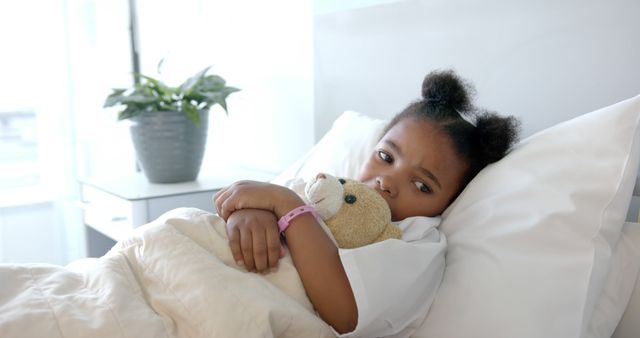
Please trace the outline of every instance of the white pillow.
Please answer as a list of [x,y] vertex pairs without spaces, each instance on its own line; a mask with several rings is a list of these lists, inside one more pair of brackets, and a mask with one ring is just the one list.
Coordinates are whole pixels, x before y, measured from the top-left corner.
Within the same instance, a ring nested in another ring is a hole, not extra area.
[[[609,271],[602,291],[595,306],[593,316],[590,322],[589,329],[584,338],[611,338],[623,315],[634,290],[640,269],[640,224],[636,223],[626,222],[623,227],[621,236],[613,252]],[[620,332],[625,328],[625,323],[621,323]],[[633,337],[637,337],[640,332],[636,331]],[[629,323],[635,322],[638,318],[633,318]]]
[[[637,319],[640,318],[640,276],[638,276],[632,294],[622,318],[617,327],[612,337],[613,338],[637,338],[640,332],[640,321]],[[640,238],[636,237],[639,241]]]
[[[549,284],[549,294],[539,301],[536,308],[526,303],[507,306],[520,307],[523,325],[519,327],[517,323],[503,323],[498,317],[483,335],[508,337],[510,332],[530,332],[530,336],[544,336],[543,329],[548,326],[555,326],[555,332],[574,332],[579,316],[584,330],[590,321],[584,321],[599,303],[604,294],[612,294],[618,297],[618,302],[603,312],[598,310],[593,313],[592,329],[607,320],[608,327],[620,318],[610,309],[623,310],[624,302],[623,290],[610,288],[601,292],[605,274],[609,268],[610,244],[602,243],[602,236],[594,236],[592,241],[585,240],[584,230],[576,233],[582,237],[575,239],[572,234],[576,219],[589,224],[588,216],[594,214],[597,209],[581,216],[581,211],[594,205],[602,211],[601,230],[612,229],[610,239],[616,240],[620,229],[614,225],[621,224],[635,177],[633,163],[637,163],[637,147],[630,144],[638,122],[638,101],[637,97],[620,104],[562,124],[524,140],[509,157],[499,163],[516,161],[514,167],[519,170],[493,182],[477,177],[466,190],[476,191],[471,198],[466,191],[447,211],[446,215],[462,208],[465,216],[461,216],[473,229],[473,218],[480,218],[485,226],[495,220],[496,225],[487,230],[503,230],[504,234],[495,238],[496,248],[480,245],[479,255],[493,254],[497,265],[506,258],[511,258],[509,267],[516,267],[511,273],[520,273],[528,268],[528,262],[545,263],[536,256],[536,248],[546,248],[546,241],[535,230],[548,222],[569,224],[564,228],[568,236],[549,236],[561,247],[565,240],[567,248],[563,247],[547,255],[558,260],[554,266],[561,263],[571,267],[576,259],[570,256],[576,248],[592,252],[594,277],[571,276],[573,270],[557,271],[544,281],[523,279],[517,287],[528,298],[528,286],[534,294],[545,293],[539,285]],[[347,111],[338,118],[324,137],[305,155],[273,181],[283,183],[290,179],[308,177],[322,171],[353,178],[378,141],[388,121],[371,118],[359,113]],[[460,256],[475,255],[467,250],[478,250],[474,242],[474,229],[470,233],[458,228],[460,241],[451,249]],[[457,325],[472,325],[474,319],[462,317],[468,310],[452,308],[449,314],[443,314],[439,329]],[[596,175],[597,168],[603,168],[601,184],[581,184],[578,176],[569,181],[561,178],[575,175]],[[534,241],[515,256],[510,257],[508,248],[528,239],[529,234]],[[522,205],[510,211],[507,204],[497,205],[494,201],[520,197]],[[497,303],[498,311],[488,312],[487,317],[501,316],[512,309]],[[465,305],[475,308],[475,312],[489,309],[483,303],[470,300]],[[506,172],[512,164],[502,165],[496,164],[484,171]],[[465,283],[464,271],[457,270],[458,281],[449,279],[444,282],[448,284]],[[581,264],[574,269],[579,272],[589,269],[589,259],[582,257]],[[435,328],[428,328],[425,323],[417,332],[418,337]],[[519,225],[531,227],[532,231],[511,231]],[[467,327],[470,336],[483,337],[472,327]],[[610,270],[613,275],[621,266],[614,260]],[[611,204],[604,207],[603,195],[609,193]],[[631,148],[636,148],[625,169],[623,163],[632,152]],[[582,313],[577,310],[572,319],[569,308],[581,308]],[[576,282],[583,292],[574,289],[570,283]],[[608,152],[606,157],[595,157],[602,151]],[[567,196],[574,196],[574,200],[567,205]],[[562,293],[565,287],[570,290],[566,297]],[[565,204],[554,204],[559,199],[564,200]],[[608,276],[607,285],[616,277]],[[597,232],[597,225],[591,224],[591,229]],[[537,190],[537,194],[529,194],[528,190]],[[484,172],[480,175],[501,176]],[[512,326],[516,326],[514,331],[506,331]],[[548,318],[559,317],[551,323]],[[550,162],[559,157],[561,162]],[[609,174],[619,168],[618,174]],[[542,204],[547,210],[538,210]],[[564,306],[556,307],[559,300]],[[615,220],[608,221],[612,213]],[[553,196],[544,193],[549,189]],[[572,157],[581,159],[574,163]],[[488,205],[490,209],[483,209],[483,205]],[[434,309],[434,314],[443,309]],[[508,220],[516,218],[513,224]],[[487,189],[486,193],[477,190]],[[450,337],[444,334],[435,336]]]
[[568,338],[584,336],[607,275],[612,251],[620,235],[638,169],[639,147],[640,96],[551,127],[524,140],[505,158],[482,171],[445,212],[440,229],[448,238],[447,266],[440,289],[425,321],[414,337]]
[[381,137],[387,121],[379,119],[375,119],[354,111],[346,111],[337,118],[328,132],[300,159],[293,164],[271,182],[283,185],[289,180],[299,178],[306,181],[321,172],[328,173],[335,176],[353,178],[358,174],[361,166],[370,155]]

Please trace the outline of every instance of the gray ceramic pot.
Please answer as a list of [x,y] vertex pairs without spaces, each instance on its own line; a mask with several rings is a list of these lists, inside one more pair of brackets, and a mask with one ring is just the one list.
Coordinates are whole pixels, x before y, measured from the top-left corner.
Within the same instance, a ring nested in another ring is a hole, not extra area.
[[201,112],[201,123],[197,126],[183,112],[166,112],[147,112],[132,118],[131,135],[139,162],[148,180],[154,183],[173,183],[196,180],[199,172],[204,154],[207,135],[208,123],[208,112]]

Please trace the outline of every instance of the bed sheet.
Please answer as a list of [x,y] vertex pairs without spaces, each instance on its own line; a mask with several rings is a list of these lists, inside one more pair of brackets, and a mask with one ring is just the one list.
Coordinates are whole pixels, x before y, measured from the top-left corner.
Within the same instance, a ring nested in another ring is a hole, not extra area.
[[71,264],[65,267],[39,264],[23,265],[0,265],[0,332],[7,337],[254,337],[260,336],[295,337],[334,337],[331,329],[313,311],[289,255],[280,261],[278,273],[265,275],[245,272],[237,267],[228,248],[224,221],[215,215],[196,209],[183,208],[171,211],[153,222],[138,229],[128,238],[120,242],[103,257]]

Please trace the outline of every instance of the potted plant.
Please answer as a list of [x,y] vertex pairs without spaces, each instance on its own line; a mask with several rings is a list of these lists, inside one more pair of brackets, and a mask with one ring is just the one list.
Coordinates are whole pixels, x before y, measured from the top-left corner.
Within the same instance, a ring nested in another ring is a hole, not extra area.
[[137,82],[132,87],[125,89],[114,89],[104,102],[104,107],[124,106],[118,114],[118,120],[132,120],[131,134],[138,160],[148,180],[155,183],[171,183],[195,180],[198,175],[204,154],[207,134],[209,109],[216,104],[220,105],[228,115],[226,97],[239,89],[227,86],[225,80],[217,75],[206,75],[210,67],[207,67],[176,87],[171,87],[154,78],[136,73]]

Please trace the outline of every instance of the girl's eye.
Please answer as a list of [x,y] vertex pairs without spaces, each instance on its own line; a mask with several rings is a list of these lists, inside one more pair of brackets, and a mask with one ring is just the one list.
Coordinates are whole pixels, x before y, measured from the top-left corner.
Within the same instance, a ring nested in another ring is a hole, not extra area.
[[422,192],[427,193],[431,193],[432,191],[432,189],[430,187],[423,183],[418,181],[414,182],[414,183],[418,189]]
[[391,163],[392,161],[392,160],[391,156],[382,150],[379,150],[378,153],[379,158],[386,162]]

